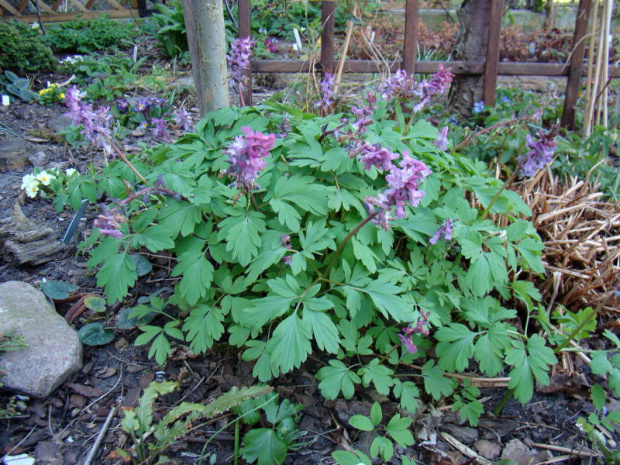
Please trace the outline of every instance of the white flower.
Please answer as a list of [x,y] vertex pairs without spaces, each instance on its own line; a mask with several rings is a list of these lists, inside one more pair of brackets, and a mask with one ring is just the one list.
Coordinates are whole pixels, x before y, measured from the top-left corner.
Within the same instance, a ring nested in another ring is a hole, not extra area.
[[33,174],[28,174],[23,177],[22,182],[21,189],[26,189],[31,185],[35,185],[35,187],[37,186],[38,182],[35,175]]
[[40,25],[38,23],[34,22],[30,24],[31,29],[39,29]]
[[33,183],[26,187],[25,192],[26,190],[26,195],[30,198],[35,198],[39,190],[38,186],[34,183]]
[[43,171],[36,176],[36,180],[40,182],[45,186],[47,186],[50,184],[51,180],[55,179],[55,176],[52,175],[46,171]]
[[68,168],[65,172],[65,173],[67,177],[71,177],[79,173],[78,172],[76,169],[72,168]]

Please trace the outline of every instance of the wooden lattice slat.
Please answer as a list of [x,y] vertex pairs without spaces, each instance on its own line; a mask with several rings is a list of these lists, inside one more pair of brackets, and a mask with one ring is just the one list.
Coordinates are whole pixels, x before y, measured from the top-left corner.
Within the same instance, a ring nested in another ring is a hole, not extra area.
[[[109,9],[102,10],[100,4],[97,10],[93,9],[95,4],[95,0],[47,0],[47,3],[42,0],[37,2],[41,15],[42,22],[57,22],[71,20],[79,16],[86,19],[95,18],[103,14],[105,14],[113,18],[134,17],[140,16],[138,9],[139,0],[132,0],[131,7],[127,8],[122,5],[119,0],[106,0]],[[30,0],[0,0],[0,9],[3,13],[3,20],[7,20],[15,19],[24,22],[38,21],[37,15],[33,12],[27,10]],[[71,11],[64,10],[63,5],[67,5]]]

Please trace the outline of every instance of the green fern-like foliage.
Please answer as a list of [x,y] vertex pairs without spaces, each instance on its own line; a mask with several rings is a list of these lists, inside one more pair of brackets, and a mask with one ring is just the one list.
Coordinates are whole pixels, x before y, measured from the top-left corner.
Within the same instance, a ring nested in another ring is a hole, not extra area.
[[[196,403],[183,402],[169,411],[157,424],[153,425],[153,404],[158,396],[171,393],[178,387],[177,383],[165,381],[160,383],[154,381],[145,389],[137,408],[123,411],[122,427],[131,437],[134,442],[134,453],[138,463],[151,463],[157,457],[173,442],[184,435],[189,425],[197,419],[212,418],[254,397],[270,392],[273,388],[264,386],[247,387],[238,389],[234,387],[228,392],[217,398],[207,405]],[[145,441],[149,441],[146,448]],[[152,436],[153,440],[148,440]]]

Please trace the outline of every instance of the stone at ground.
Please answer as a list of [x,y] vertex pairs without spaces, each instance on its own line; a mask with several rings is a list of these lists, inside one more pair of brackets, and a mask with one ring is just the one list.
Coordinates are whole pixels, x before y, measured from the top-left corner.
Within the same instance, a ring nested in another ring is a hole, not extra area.
[[37,150],[29,143],[21,139],[10,139],[8,140],[4,140],[0,146],[0,172],[3,172],[9,169],[18,169],[30,164],[28,157],[35,154]]
[[0,365],[6,374],[1,380],[6,387],[33,397],[43,398],[49,395],[82,367],[82,346],[76,333],[52,307],[42,292],[27,283],[11,281],[0,285],[0,333],[4,334],[11,331],[23,337],[27,347],[17,350],[0,354]]
[[61,116],[54,117],[49,119],[46,124],[47,127],[52,130],[59,133],[72,125],[72,120],[70,117],[61,115]]
[[484,439],[480,439],[475,442],[475,448],[479,454],[488,459],[493,460],[499,456],[501,449],[499,443]]

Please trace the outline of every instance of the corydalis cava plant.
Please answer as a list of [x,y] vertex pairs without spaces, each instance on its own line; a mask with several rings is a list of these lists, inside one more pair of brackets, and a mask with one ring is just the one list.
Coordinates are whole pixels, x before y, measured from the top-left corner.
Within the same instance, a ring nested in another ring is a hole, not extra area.
[[[152,151],[144,157],[144,165],[150,164],[149,184],[160,175],[179,197],[153,195],[148,203],[137,197],[126,202],[127,222],[122,224],[125,238],[105,237],[93,251],[90,266],[101,266],[97,276],[111,303],[124,299],[137,276],[130,251],[170,256],[173,262],[170,278],[175,279],[173,290],[133,309],[139,315],[155,312],[159,318],[141,328],[138,344],[150,344],[150,355],[164,364],[173,339],[183,340],[196,353],[204,353],[220,340],[239,348],[245,361],[254,361],[253,374],[264,382],[300,366],[314,351],[332,359],[316,373],[324,398],[351,397],[361,385],[400,400],[403,409],[414,410],[420,389],[437,399],[451,394],[457,386],[443,373],[463,371],[476,362],[484,374],[492,377],[510,369],[522,401],[544,368],[533,373],[529,366],[546,367],[550,360],[536,335],[526,338],[509,324],[517,312],[504,307],[500,298],[534,302],[535,288],[517,278],[525,268],[541,272],[540,243],[531,224],[519,218],[529,213],[520,198],[504,195],[490,217],[481,217],[479,204],[497,189],[497,180],[478,162],[444,153],[433,144],[439,130],[421,119],[406,134],[398,121],[390,120],[395,104],[370,97],[358,103],[358,115],[343,109],[343,115],[322,117],[270,102],[259,108],[225,108],[206,116],[184,140]],[[448,217],[454,221],[449,242],[429,246],[429,241]],[[106,181],[118,170],[118,162],[104,172]],[[415,377],[406,377],[413,365],[417,371]],[[429,324],[417,328],[427,313]]]

